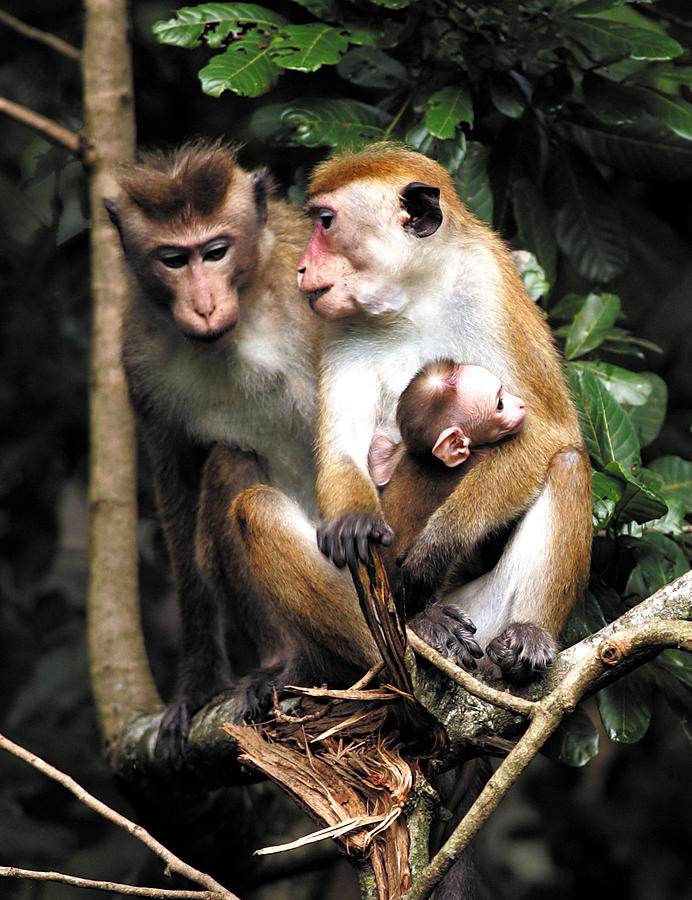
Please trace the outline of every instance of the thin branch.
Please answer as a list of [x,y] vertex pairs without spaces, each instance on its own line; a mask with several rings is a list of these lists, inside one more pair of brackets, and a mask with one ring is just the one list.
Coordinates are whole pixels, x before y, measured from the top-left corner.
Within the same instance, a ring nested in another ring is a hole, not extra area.
[[69,776],[61,772],[34,754],[11,741],[0,733],[0,747],[33,766],[44,774],[61,784],[75,795],[82,803],[125,830],[143,843],[164,860],[168,869],[198,883],[224,900],[239,900],[236,896],[219,884],[210,876],[195,869],[182,861],[161,844],[143,828],[106,805],[88,792]]
[[506,692],[497,690],[480,681],[462,669],[440,654],[418,636],[412,629],[407,627],[407,635],[408,643],[415,652],[442,671],[452,680],[464,688],[471,694],[496,706],[524,715],[531,715],[534,706],[533,702]]
[[51,34],[24,23],[7,12],[0,10],[0,22],[23,36],[47,45],[58,52],[74,60],[81,61],[81,54],[80,50],[67,42]]
[[523,771],[567,715],[573,711],[582,697],[602,675],[604,666],[615,667],[629,656],[645,649],[658,650],[671,647],[688,650],[692,649],[692,624],[684,621],[658,621],[634,627],[606,638],[567,672],[562,680],[551,693],[533,705],[530,725],[513,749],[491,777],[467,814],[435,857],[423,871],[412,888],[406,895],[406,900],[424,900],[447,872]]
[[21,105],[15,103],[3,97],[0,97],[0,112],[28,126],[53,142],[63,145],[80,157],[83,152],[82,139],[80,134],[72,131],[52,120]]
[[11,877],[29,880],[60,882],[72,886],[113,892],[127,895],[151,898],[151,900],[219,900],[223,896],[216,892],[204,891],[173,890],[145,887],[139,887],[120,883],[100,881],[85,879],[56,872],[39,871],[0,866],[0,877]]

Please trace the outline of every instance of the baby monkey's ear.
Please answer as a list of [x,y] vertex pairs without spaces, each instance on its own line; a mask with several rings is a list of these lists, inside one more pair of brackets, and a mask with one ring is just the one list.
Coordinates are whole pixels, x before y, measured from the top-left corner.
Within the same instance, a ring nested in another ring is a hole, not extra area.
[[464,434],[458,426],[452,426],[442,431],[438,437],[432,449],[433,455],[440,459],[447,467],[455,467],[461,464],[467,460],[470,454],[470,438]]

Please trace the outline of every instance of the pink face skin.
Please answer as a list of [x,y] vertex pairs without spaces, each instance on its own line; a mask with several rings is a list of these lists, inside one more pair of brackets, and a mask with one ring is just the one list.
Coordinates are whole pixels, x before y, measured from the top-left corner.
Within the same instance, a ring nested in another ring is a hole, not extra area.
[[465,461],[476,446],[491,444],[518,431],[524,422],[526,411],[524,402],[507,391],[498,377],[483,367],[472,365],[461,365],[459,371],[456,388],[459,407],[457,421],[441,432],[431,452],[449,467],[457,466]]

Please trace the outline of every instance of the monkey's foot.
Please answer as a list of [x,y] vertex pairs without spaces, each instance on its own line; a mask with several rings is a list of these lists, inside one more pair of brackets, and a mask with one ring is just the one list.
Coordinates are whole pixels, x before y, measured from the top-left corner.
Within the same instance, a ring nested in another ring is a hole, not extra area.
[[487,655],[500,669],[504,679],[515,685],[527,684],[543,675],[551,665],[557,652],[557,645],[552,636],[544,628],[530,623],[513,623],[490,642],[486,648]]
[[483,656],[483,652],[474,637],[477,628],[466,615],[454,606],[433,604],[409,621],[410,627],[427,643],[441,654],[459,663],[463,668],[472,670],[477,667],[476,660]]
[[300,677],[296,675],[284,661],[260,669],[242,679],[236,688],[237,710],[234,719],[235,723],[240,724],[244,722],[258,722],[265,718],[274,705],[275,695],[281,696],[287,683],[301,683]]

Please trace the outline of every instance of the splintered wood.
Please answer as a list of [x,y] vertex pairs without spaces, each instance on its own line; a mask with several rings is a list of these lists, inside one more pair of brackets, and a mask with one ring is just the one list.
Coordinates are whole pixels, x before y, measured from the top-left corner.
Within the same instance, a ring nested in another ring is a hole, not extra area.
[[[276,707],[271,720],[255,727],[224,725],[224,730],[236,740],[241,751],[239,758],[268,776],[293,796],[322,827],[317,831],[291,843],[259,850],[262,854],[280,852],[330,837],[336,839],[347,854],[369,857],[374,870],[379,900],[394,900],[412,885],[408,857],[409,841],[405,818],[402,814],[411,791],[418,760],[439,754],[445,741],[440,727],[412,696],[410,679],[404,664],[405,634],[394,608],[384,569],[376,555],[367,568],[352,572],[361,607],[383,657],[382,678],[392,681],[369,689],[367,677],[347,691],[322,688],[289,688],[302,698],[290,716]],[[362,586],[361,571],[367,575],[367,590]]]

